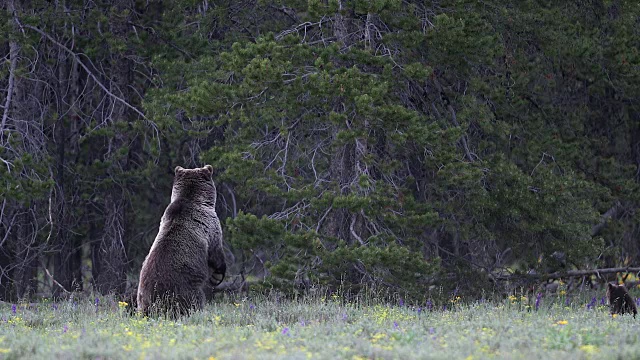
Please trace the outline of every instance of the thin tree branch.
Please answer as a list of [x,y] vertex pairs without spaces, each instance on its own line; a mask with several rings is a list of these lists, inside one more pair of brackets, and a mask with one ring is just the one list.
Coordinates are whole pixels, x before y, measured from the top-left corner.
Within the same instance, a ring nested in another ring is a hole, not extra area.
[[352,217],[352,219],[350,225],[350,231],[352,235],[361,245],[365,245],[365,244],[362,238],[356,233],[355,229],[355,225],[357,218],[357,214],[353,214]]
[[72,56],[103,91],[113,98],[127,107],[131,109],[143,118],[143,119],[148,120],[144,114],[140,110],[112,92],[105,86],[81,60],[78,53],[74,52],[63,44],[54,39],[53,37],[41,30],[36,27],[26,24],[23,26],[35,31],[40,34]]
[[179,52],[185,56],[186,58],[193,59],[194,57],[192,54],[182,49],[172,42],[157,34],[156,30],[154,28],[145,26],[128,21],[127,23],[135,28],[140,28],[142,29],[157,39],[165,43]]
[[[453,126],[460,127],[456,114],[455,110],[446,96],[443,90],[442,86],[436,77],[434,75],[433,81],[439,92],[441,96],[443,103],[449,111],[451,113]],[[475,162],[474,156],[471,152],[468,145],[467,139],[465,134],[462,134],[461,140],[466,156],[470,162]]]
[[47,275],[52,281],[52,282],[60,288],[64,293],[69,294],[71,292],[66,289],[57,281],[55,279],[51,274],[43,262],[42,264],[41,264]]

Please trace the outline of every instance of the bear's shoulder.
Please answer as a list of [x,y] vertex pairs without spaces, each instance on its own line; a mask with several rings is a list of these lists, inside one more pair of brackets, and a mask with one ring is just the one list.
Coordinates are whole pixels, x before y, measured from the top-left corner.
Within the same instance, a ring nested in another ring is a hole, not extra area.
[[188,205],[185,200],[178,198],[169,204],[165,211],[165,215],[170,219],[173,219],[179,217],[185,210],[188,206]]

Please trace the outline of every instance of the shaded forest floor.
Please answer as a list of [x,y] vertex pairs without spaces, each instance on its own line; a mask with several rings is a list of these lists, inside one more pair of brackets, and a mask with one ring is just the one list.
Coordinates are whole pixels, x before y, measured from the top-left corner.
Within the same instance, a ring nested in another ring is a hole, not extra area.
[[340,296],[302,298],[298,300],[286,300],[275,297],[232,298],[226,297],[208,305],[205,310],[177,321],[129,316],[125,304],[108,298],[88,299],[75,302],[54,303],[47,301],[35,304],[2,304],[0,308],[0,359],[103,358],[121,359],[374,359],[483,359],[487,358],[518,359],[562,358],[570,359],[633,358],[640,355],[640,320],[629,316],[611,317],[599,294],[582,294],[579,298],[545,297],[539,299],[513,296],[501,302],[475,302],[468,304],[461,298],[453,298],[446,306],[427,303],[417,306],[402,303],[391,304],[374,301],[345,302]]

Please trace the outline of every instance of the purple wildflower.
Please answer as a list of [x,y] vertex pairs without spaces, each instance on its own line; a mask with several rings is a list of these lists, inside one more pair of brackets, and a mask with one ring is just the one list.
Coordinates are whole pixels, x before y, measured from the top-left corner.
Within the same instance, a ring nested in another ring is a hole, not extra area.
[[404,306],[404,300],[401,298],[399,301],[399,306],[402,307]]
[[16,304],[12,304],[12,308],[10,309],[12,309],[12,313],[15,314],[16,314],[17,308]]
[[447,309],[446,303],[445,306],[444,304],[442,310],[444,311],[448,310]]
[[346,313],[343,313],[342,318],[343,321],[346,321],[348,317]]
[[417,310],[418,315],[421,313],[422,309],[421,307],[418,307]]
[[595,307],[595,306],[597,302],[597,298],[595,297],[593,297],[589,303],[587,305],[587,309],[589,310]]
[[252,310],[256,307],[252,304],[250,304],[249,309]]
[[540,303],[542,295],[542,293],[538,293],[536,297],[535,306],[535,310],[538,310],[539,308]]
[[605,299],[605,297],[602,297],[600,303],[600,305],[604,305],[606,304]]
[[431,301],[432,300],[427,300],[426,305],[426,307],[430,310],[432,310],[433,304]]
[[399,326],[397,322],[395,320],[393,324],[394,325],[394,329],[398,329]]
[[63,328],[63,333],[66,333],[68,330],[68,326],[66,323]]
[[58,305],[55,303],[53,303],[52,306],[52,308],[54,311],[58,309]]
[[281,333],[284,335],[290,336],[289,331],[289,329],[290,328],[286,327],[282,329]]
[[301,320],[300,323],[301,326],[305,326],[306,324],[304,320]]
[[636,298],[636,305],[639,306],[640,306],[640,298]]
[[435,329],[432,327],[429,328],[429,333],[432,334],[436,333],[435,332]]

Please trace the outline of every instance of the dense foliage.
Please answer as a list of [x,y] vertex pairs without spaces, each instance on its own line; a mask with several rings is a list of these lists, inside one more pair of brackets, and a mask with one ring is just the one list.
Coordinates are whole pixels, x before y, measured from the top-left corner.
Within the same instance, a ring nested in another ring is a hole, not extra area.
[[213,164],[229,259],[235,258],[230,273],[258,286],[298,292],[316,284],[332,288],[374,285],[419,295],[435,283],[478,290],[503,273],[631,265],[640,261],[640,191],[640,9],[635,1],[523,1],[507,5],[499,1],[330,0],[226,1],[34,1],[8,0],[2,4],[0,84],[2,91],[0,134],[0,202],[0,297],[13,298],[85,289],[121,293],[131,288],[169,198],[173,167]]

